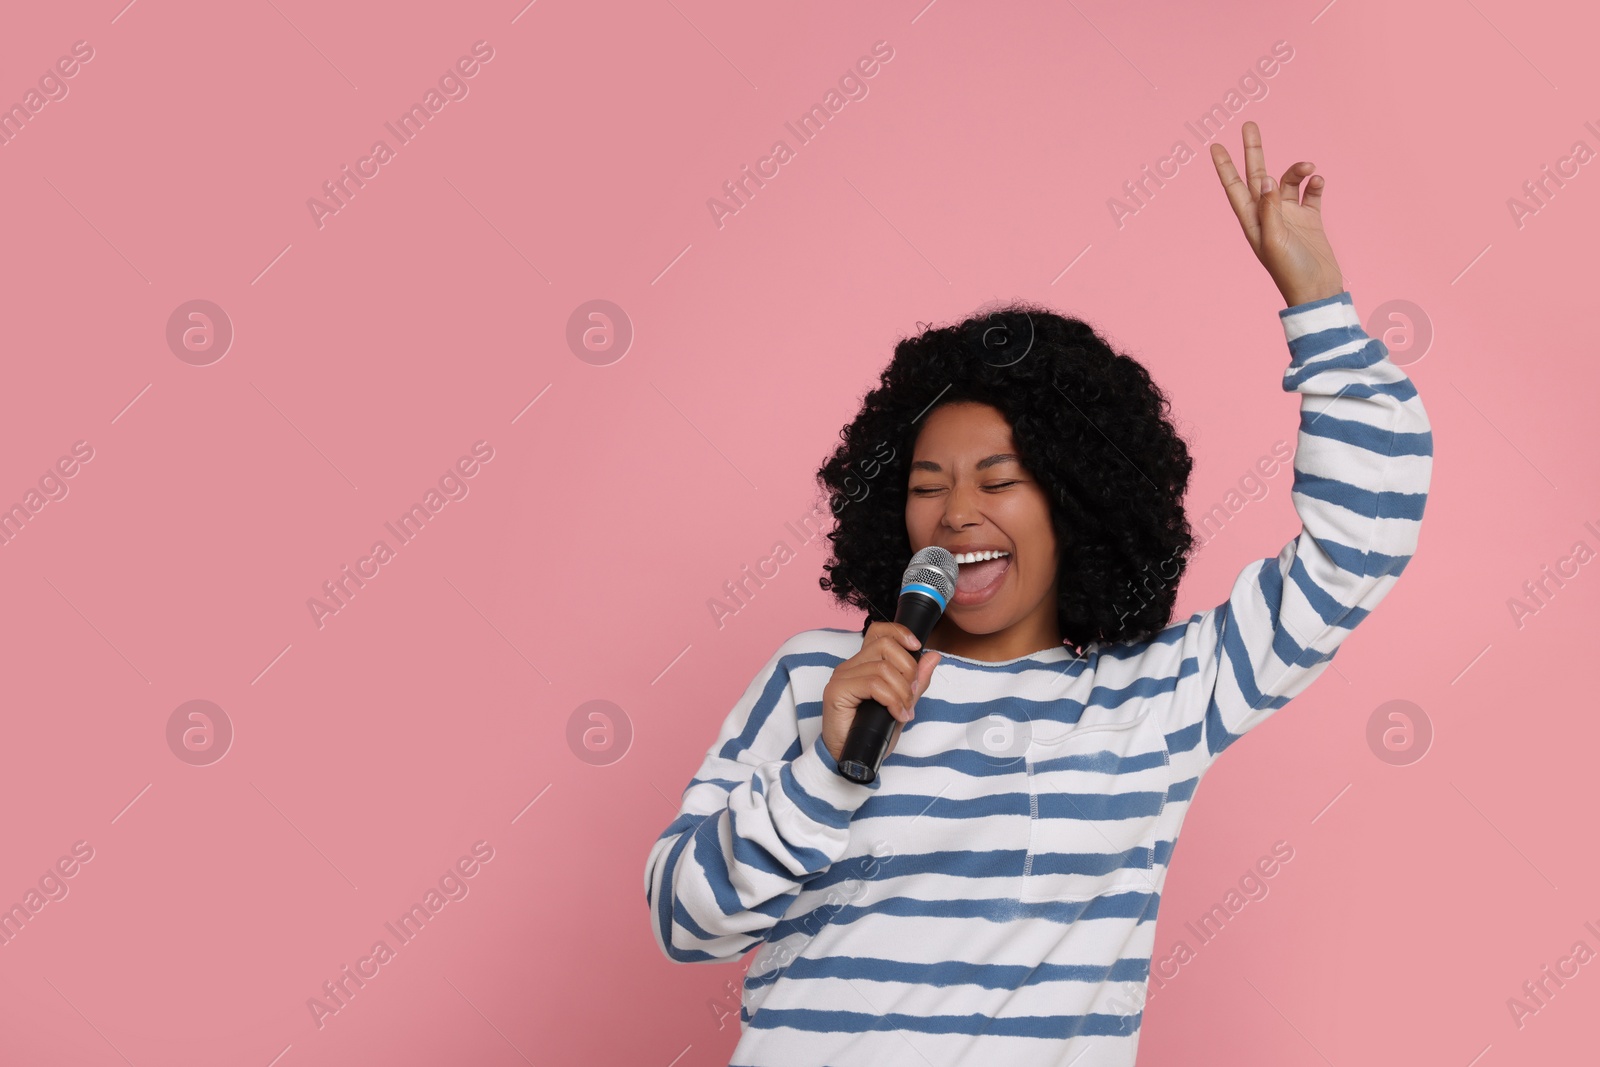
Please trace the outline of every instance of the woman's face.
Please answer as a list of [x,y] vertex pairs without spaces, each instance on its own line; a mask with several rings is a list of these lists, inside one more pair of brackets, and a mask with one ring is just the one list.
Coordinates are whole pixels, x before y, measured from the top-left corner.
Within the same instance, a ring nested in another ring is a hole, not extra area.
[[[1013,639],[1025,646],[1018,656],[1061,641],[1057,625],[1056,600],[1059,554],[1046,492],[1018,460],[1011,427],[997,408],[975,401],[957,401],[938,407],[927,416],[915,445],[909,472],[906,511],[907,534],[913,551],[936,545],[956,553],[988,547],[1011,554],[1000,564],[961,564],[964,577],[939,624],[942,631],[947,622],[968,635],[992,634],[1018,627]],[[962,588],[982,573],[1004,567],[987,588],[974,592]],[[969,654],[946,640],[943,646],[960,655]]]

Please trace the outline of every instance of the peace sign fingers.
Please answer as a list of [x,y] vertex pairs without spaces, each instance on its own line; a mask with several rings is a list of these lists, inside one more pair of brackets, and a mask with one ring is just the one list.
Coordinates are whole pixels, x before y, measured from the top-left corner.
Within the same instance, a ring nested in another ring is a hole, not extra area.
[[1342,292],[1344,282],[1324,233],[1321,204],[1326,182],[1310,161],[1297,162],[1284,171],[1281,180],[1275,182],[1266,169],[1260,132],[1256,123],[1248,120],[1242,126],[1246,177],[1240,178],[1226,148],[1217,141],[1210,145],[1211,155],[1224,190],[1253,252],[1265,267],[1290,306]]
[[[1225,147],[1219,141],[1211,144],[1211,155],[1218,174],[1233,209],[1252,248],[1258,250],[1260,243],[1260,225],[1253,192],[1239,176]],[[1257,143],[1257,153],[1259,157],[1259,137]]]

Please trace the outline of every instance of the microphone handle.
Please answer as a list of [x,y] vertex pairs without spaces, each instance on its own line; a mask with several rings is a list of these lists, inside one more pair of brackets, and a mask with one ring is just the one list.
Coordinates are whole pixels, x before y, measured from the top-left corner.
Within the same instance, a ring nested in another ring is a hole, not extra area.
[[[860,703],[841,751],[838,771],[843,777],[862,784],[870,784],[877,779],[878,770],[902,724],[877,700],[868,697]],[[901,593],[894,622],[905,626],[918,638],[919,648],[907,651],[919,662],[928,636],[943,613],[944,606],[928,593],[911,587]]]

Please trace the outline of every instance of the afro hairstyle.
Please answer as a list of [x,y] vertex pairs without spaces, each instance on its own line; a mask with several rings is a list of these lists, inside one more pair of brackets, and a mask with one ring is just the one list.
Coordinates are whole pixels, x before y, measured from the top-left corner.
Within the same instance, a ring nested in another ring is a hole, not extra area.
[[892,358],[851,422],[840,431],[841,443],[816,473],[835,521],[820,586],[838,602],[867,612],[862,633],[875,621],[891,620],[911,550],[905,522],[909,467],[922,419],[935,407],[967,400],[989,404],[1007,419],[1022,464],[1046,493],[1061,554],[1056,609],[1063,642],[1082,652],[1089,644],[1147,640],[1167,626],[1195,540],[1182,504],[1193,465],[1189,449],[1169,418],[1170,401],[1141,363],[1113,349],[1088,323],[1033,303],[1015,301],[897,342]]

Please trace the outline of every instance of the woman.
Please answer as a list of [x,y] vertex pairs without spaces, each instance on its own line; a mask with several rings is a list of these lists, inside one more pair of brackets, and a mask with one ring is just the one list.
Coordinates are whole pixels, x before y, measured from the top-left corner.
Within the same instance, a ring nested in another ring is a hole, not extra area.
[[[834,493],[834,555],[822,587],[869,614],[863,631],[813,628],[786,640],[740,698],[683,797],[681,813],[652,846],[644,879],[658,946],[677,962],[727,961],[764,942],[745,978],[735,1065],[1131,1065],[1135,1058],[1161,888],[1179,829],[1202,775],[1225,748],[1315,681],[1348,633],[1385,597],[1414,552],[1433,466],[1430,423],[1411,381],[1363,331],[1320,223],[1324,180],[1304,161],[1269,179],[1255,122],[1243,124],[1248,183],[1237,175],[1225,147],[1211,146],[1216,169],[1248,241],[1289,305],[1278,313],[1290,348],[1282,386],[1303,396],[1291,495],[1304,529],[1277,554],[1244,567],[1223,604],[1167,625],[1193,540],[1182,506],[1192,459],[1167,417],[1167,399],[1140,364],[1111,350],[1087,324],[1024,304],[904,341],[818,478]],[[910,554],[934,544],[959,554],[959,589],[917,660],[915,636],[889,619]],[[859,703],[871,697],[899,719],[894,746],[870,786],[837,774],[841,748]],[[894,449],[864,484],[859,457],[884,454],[883,441]]]

